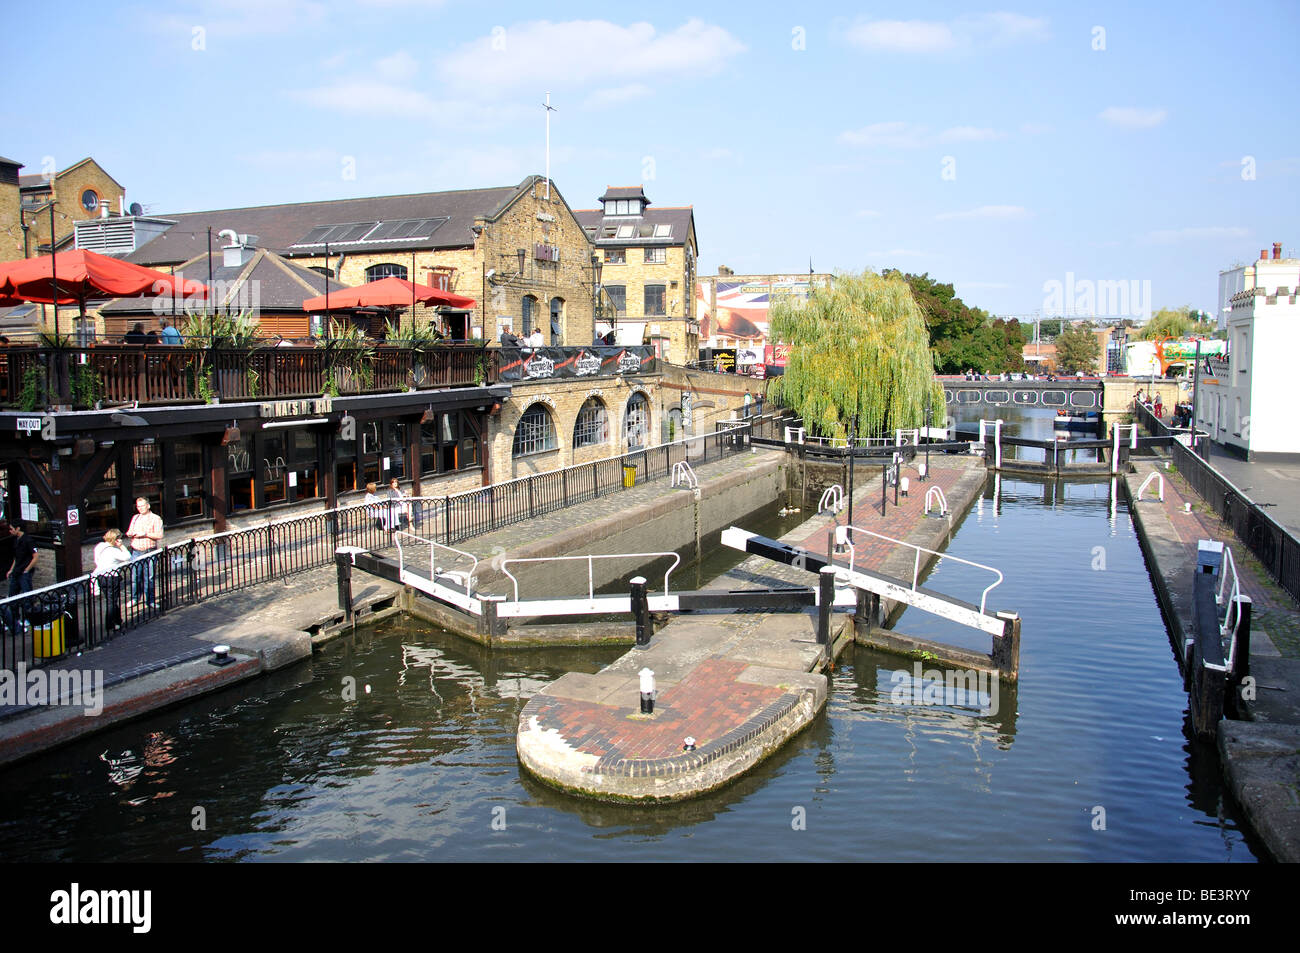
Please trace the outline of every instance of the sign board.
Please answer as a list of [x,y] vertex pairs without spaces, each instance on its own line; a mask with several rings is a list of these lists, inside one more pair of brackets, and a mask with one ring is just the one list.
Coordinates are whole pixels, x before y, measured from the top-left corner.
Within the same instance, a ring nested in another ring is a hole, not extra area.
[[16,419],[16,430],[29,433],[35,432],[41,429],[41,417],[20,417]]
[[66,516],[66,525],[70,527],[79,525],[79,513],[78,508],[74,506],[67,507]]
[[332,397],[326,397],[293,400],[289,400],[261,403],[261,416],[265,419],[317,416],[330,413],[332,406]]

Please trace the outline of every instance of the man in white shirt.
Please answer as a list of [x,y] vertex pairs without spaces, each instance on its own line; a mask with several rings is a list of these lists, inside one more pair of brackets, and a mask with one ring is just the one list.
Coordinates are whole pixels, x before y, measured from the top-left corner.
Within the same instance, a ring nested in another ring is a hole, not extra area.
[[137,562],[134,585],[136,599],[145,601],[151,608],[157,608],[155,588],[155,565],[157,557],[151,555],[161,547],[163,536],[163,523],[161,517],[151,511],[149,501],[143,497],[136,499],[137,513],[132,517],[126,533],[133,561]]
[[533,348],[539,348],[543,346],[543,336],[539,327],[535,327],[529,337],[529,346]]

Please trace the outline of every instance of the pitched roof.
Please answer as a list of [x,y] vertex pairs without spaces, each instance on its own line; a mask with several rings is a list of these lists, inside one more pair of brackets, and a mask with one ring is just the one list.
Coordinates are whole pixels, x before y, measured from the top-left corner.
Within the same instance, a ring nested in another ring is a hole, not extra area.
[[24,164],[15,160],[0,156],[0,164],[8,165],[18,167],[22,167]]
[[[639,216],[615,216],[607,218],[600,209],[574,210],[573,214],[590,238],[600,247],[616,247],[650,245],[685,245],[691,237],[693,218],[693,208],[688,206],[677,208],[648,208]],[[652,235],[639,235],[642,225],[646,226],[669,225],[670,236],[657,238]],[[606,228],[614,228],[616,237],[619,226],[632,226],[634,232],[630,238],[603,237]]]
[[[329,238],[331,251],[348,252],[393,251],[469,247],[475,242],[472,226],[477,218],[494,219],[542,177],[530,176],[514,186],[299,203],[162,215],[178,224],[128,257],[130,261],[148,266],[176,263],[206,250],[208,227],[216,234],[225,229],[258,236],[258,246],[288,256],[319,256],[323,251],[323,225],[356,225],[355,230],[342,229]],[[377,237],[392,232],[399,223],[409,223],[409,228],[396,227],[396,237]],[[399,237],[412,229],[416,231],[415,237]]]
[[38,186],[48,186],[52,184],[45,174],[28,174],[19,176],[19,180],[20,188],[25,189],[34,188]]
[[[88,163],[92,163],[111,181],[121,189],[121,184],[104,170],[92,157],[86,157],[55,173],[54,178],[59,178],[72,172]],[[49,184],[50,180],[46,175],[42,174],[26,175],[20,176],[20,188],[26,189]]]
[[601,201],[616,199],[625,199],[638,198],[649,204],[649,200],[645,196],[642,185],[633,186],[625,186],[621,187],[607,186],[605,193],[601,197]]
[[[249,282],[257,282],[250,287],[257,289],[257,308],[263,312],[279,312],[302,313],[303,300],[325,294],[325,276],[316,271],[293,263],[265,249],[258,249],[246,263],[238,266],[225,267],[221,249],[214,249],[212,279],[220,294],[215,294],[210,304],[217,309],[228,304],[250,300],[250,295],[242,289]],[[107,315],[153,314],[153,299],[130,299],[118,299],[100,310]],[[175,271],[207,283],[207,250],[175,267]],[[329,284],[331,292],[349,287],[332,278]]]

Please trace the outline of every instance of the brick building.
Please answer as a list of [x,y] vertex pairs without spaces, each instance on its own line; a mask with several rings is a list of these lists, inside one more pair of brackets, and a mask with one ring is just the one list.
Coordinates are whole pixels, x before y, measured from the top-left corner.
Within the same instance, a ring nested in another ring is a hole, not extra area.
[[23,164],[11,159],[0,157],[0,260],[6,261],[21,258],[23,249],[22,232],[20,221],[21,198],[19,170]]
[[[476,308],[461,312],[442,312],[454,337],[496,339],[507,322],[517,332],[539,326],[546,344],[590,344],[594,291],[591,244],[557,188],[540,176],[530,176],[514,186],[218,210],[160,216],[176,223],[130,256],[132,262],[164,270],[206,255],[209,227],[218,257],[221,231],[235,232],[238,242],[268,249],[298,265],[318,270],[349,287],[396,275],[477,299]],[[431,314],[420,305],[415,318],[423,323]],[[193,277],[206,278],[203,268]]]
[[[124,212],[125,189],[92,158],[87,157],[61,171],[46,170],[40,173],[19,176],[22,216],[17,223],[19,230],[19,257],[24,257],[21,248],[26,247],[30,256],[50,251],[50,227],[49,204],[54,203],[55,247],[60,251],[72,246],[75,222]],[[7,208],[0,204],[0,231],[11,236],[14,223]],[[22,229],[23,221],[27,225],[26,246],[23,241]]]
[[603,258],[601,284],[617,313],[603,323],[617,327],[619,344],[654,343],[661,357],[678,364],[697,360],[700,341],[693,294],[698,249],[692,206],[653,208],[641,185],[626,187],[607,187],[598,209],[578,210],[574,213]]

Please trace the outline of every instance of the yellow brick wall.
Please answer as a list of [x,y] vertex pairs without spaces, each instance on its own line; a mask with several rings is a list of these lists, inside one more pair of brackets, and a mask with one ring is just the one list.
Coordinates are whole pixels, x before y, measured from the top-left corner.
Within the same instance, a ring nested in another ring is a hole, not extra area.
[[[117,214],[124,191],[93,160],[70,170],[56,174],[53,184],[53,197],[56,203],[55,214],[55,230],[60,241],[70,235],[76,221],[99,217],[101,213],[98,206],[94,212],[87,212],[81,205],[81,195],[88,187],[98,194],[101,206],[106,203],[113,215]],[[50,242],[49,215],[47,210],[33,217],[29,214],[31,254],[35,255],[37,245]],[[21,234],[18,245],[21,250]]]
[[[661,338],[666,341],[662,354],[672,363],[681,364],[698,359],[699,339],[693,322],[696,318],[692,282],[688,280],[686,250],[684,246],[666,247],[665,263],[649,263],[645,261],[646,249],[642,247],[625,248],[625,262],[621,264],[608,262],[608,250],[602,250],[605,257],[601,279],[603,285],[621,285],[625,287],[625,320],[648,323],[647,334],[651,339]],[[664,285],[664,315],[646,315],[644,287],[648,285]]]
[[20,220],[20,192],[17,185],[0,184],[0,261],[22,258],[23,241]]

